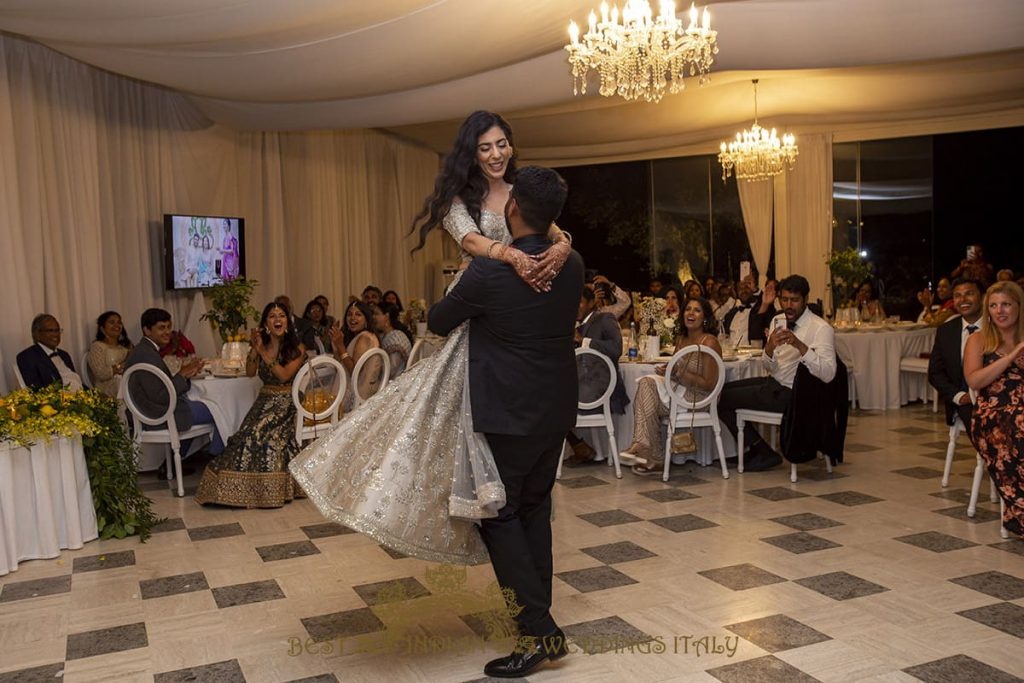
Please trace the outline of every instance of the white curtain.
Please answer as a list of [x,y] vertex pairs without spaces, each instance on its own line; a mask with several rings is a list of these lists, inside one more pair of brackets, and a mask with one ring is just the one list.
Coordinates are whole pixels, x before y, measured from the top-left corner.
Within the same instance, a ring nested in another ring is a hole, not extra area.
[[737,184],[744,223],[755,265],[761,277],[765,277],[771,252],[773,208],[773,179],[757,181],[736,180]]
[[798,139],[799,155],[794,170],[776,177],[775,189],[775,258],[776,274],[781,278],[794,273],[802,275],[808,279],[810,286],[810,301],[821,298],[827,311],[830,306],[830,293],[827,288],[828,274],[825,261],[832,244],[832,142],[830,134],[804,134]]
[[415,243],[406,233],[421,201],[432,189],[439,159],[433,151],[372,131],[286,133],[236,131],[210,124],[183,96],[91,68],[35,43],[0,34],[0,244],[0,284],[8,294],[4,326],[0,330],[0,391],[14,386],[11,366],[18,351],[30,344],[30,320],[41,310],[55,314],[64,328],[63,344],[77,364],[95,331],[95,318],[106,309],[119,310],[133,339],[140,337],[139,314],[150,305],[169,309],[180,327],[188,320],[193,294],[164,289],[162,219],[164,212],[246,217],[246,263],[248,276],[260,281],[255,304],[257,308],[280,292],[290,295],[297,309],[319,292],[329,296],[335,316],[369,283],[398,291],[401,297],[437,298],[440,265],[448,253],[438,232],[412,257],[409,252]]

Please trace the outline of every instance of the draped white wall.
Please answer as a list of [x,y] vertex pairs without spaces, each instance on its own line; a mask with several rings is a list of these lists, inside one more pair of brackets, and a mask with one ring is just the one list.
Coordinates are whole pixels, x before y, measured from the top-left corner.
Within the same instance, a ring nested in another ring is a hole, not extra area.
[[339,313],[350,293],[358,294],[369,281],[406,296],[436,296],[434,276],[446,256],[444,241],[435,233],[425,249],[410,257],[413,240],[405,234],[421,200],[431,191],[438,164],[436,152],[372,131],[305,133],[239,132],[209,123],[183,96],[88,67],[40,45],[0,35],[0,255],[0,285],[9,297],[0,337],[0,391],[13,386],[11,367],[16,353],[30,343],[29,323],[34,314],[45,310],[57,316],[65,330],[63,344],[77,361],[95,331],[94,318],[109,307],[121,311],[132,337],[139,337],[138,316],[144,308],[157,304],[171,311],[178,325],[185,325],[193,296],[163,290],[162,215],[169,212],[245,216],[248,275],[260,281],[256,305],[285,291],[298,307],[318,292],[331,297],[333,313]]
[[753,258],[762,283],[766,274],[771,253],[772,237],[773,203],[774,198],[773,187],[773,179],[758,181],[737,181],[738,192],[740,200],[744,223]]

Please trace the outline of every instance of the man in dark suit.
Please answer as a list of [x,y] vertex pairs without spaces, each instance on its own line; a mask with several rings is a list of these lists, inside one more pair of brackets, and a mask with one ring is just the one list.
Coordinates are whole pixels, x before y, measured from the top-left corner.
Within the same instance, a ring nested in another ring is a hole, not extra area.
[[738,303],[723,317],[723,328],[734,346],[745,346],[755,342],[764,342],[766,338],[765,333],[772,319],[776,315],[775,304],[777,292],[774,282],[767,283],[763,291],[757,291],[757,273],[752,269],[750,274],[741,280],[738,287]]
[[[618,368],[618,360],[622,353],[622,335],[616,318],[612,313],[596,310],[596,300],[594,288],[588,285],[582,291],[577,317],[578,322],[575,338],[576,346],[595,350],[612,360],[616,377],[616,384],[610,399],[611,409],[614,414],[622,414],[629,401]],[[606,390],[608,378],[605,365],[592,357],[584,357],[578,370],[578,380],[580,401],[593,401]],[[568,464],[574,466],[597,461],[595,449],[571,431],[565,437],[574,452]]]
[[964,345],[968,336],[980,328],[982,293],[980,284],[977,280],[961,279],[954,282],[953,291],[954,310],[961,315],[945,322],[938,328],[928,366],[928,380],[938,393],[944,403],[947,424],[953,424],[954,414],[959,416],[969,437],[973,407],[964,376],[962,362]]
[[60,324],[54,316],[44,313],[34,317],[31,326],[33,345],[20,352],[16,358],[17,367],[27,387],[36,390],[46,387],[57,382],[73,391],[81,390],[83,386],[81,378],[76,372],[70,355],[65,351],[58,348],[62,337],[62,330]]
[[[550,614],[552,575],[551,526],[551,492],[565,434],[576,422],[577,387],[572,333],[583,284],[583,263],[578,253],[572,251],[548,292],[536,292],[502,260],[475,258],[451,292],[429,310],[429,329],[444,336],[469,319],[469,386],[474,428],[486,436],[506,491],[506,503],[495,518],[481,520],[481,532],[500,586],[511,590],[509,605],[519,627],[520,641],[511,655],[488,662],[484,670],[489,677],[521,677],[546,660],[559,658],[568,653],[564,638]],[[546,232],[563,207],[567,191],[564,181],[553,170],[531,167],[520,169],[504,211],[513,241],[511,247],[532,256],[551,248]]]
[[[214,424],[209,452],[215,456],[223,451],[223,442],[208,407],[200,401],[192,401],[185,397],[191,385],[190,379],[198,373],[202,366],[202,359],[194,359],[184,364],[177,374],[172,374],[160,355],[159,349],[169,342],[172,331],[171,315],[167,310],[151,308],[142,313],[141,322],[144,338],[134,347],[125,360],[125,370],[139,363],[146,363],[157,367],[171,379],[177,398],[174,416],[178,432],[186,431],[196,424]],[[130,380],[127,388],[140,411],[148,417],[157,418],[166,411],[170,401],[165,386],[156,378],[147,373],[136,373]],[[180,448],[183,456],[188,454],[189,441],[183,441]]]

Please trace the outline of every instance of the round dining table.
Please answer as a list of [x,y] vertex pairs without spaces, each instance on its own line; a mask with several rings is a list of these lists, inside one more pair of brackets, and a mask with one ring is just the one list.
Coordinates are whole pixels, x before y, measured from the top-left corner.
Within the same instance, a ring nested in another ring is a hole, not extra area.
[[[631,362],[620,360],[619,367],[630,402],[623,415],[611,414],[619,452],[625,450],[632,443],[634,418],[633,409],[637,383],[642,377],[655,374],[657,366],[668,362],[671,357],[663,357],[654,362]],[[717,462],[717,453],[715,449],[713,431],[709,428],[695,428],[694,432],[698,447],[696,453],[684,455],[680,454],[673,455],[673,463],[681,463],[691,459],[706,466]],[[724,361],[727,382],[754,377],[765,376],[764,367],[760,357],[741,354],[737,359]],[[579,429],[579,434],[598,451],[598,458],[608,458],[607,438],[600,428]],[[726,458],[736,455],[735,440],[723,424],[722,437]],[[658,448],[664,449],[664,441],[658,443]]]
[[887,327],[861,326],[854,328],[836,328],[835,343],[837,354],[849,367],[852,363],[858,407],[865,410],[891,410],[916,400],[929,402],[927,376],[920,373],[900,373],[900,361],[904,358],[916,358],[931,351],[936,333],[935,328],[928,327],[917,329],[891,329]]

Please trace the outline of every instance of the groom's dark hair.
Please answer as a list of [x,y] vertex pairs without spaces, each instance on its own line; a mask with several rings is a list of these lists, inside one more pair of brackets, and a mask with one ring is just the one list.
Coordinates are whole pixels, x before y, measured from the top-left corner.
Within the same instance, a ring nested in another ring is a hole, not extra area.
[[509,197],[516,200],[521,215],[527,226],[534,232],[547,233],[552,223],[558,218],[565,204],[568,189],[565,180],[552,169],[530,166],[519,169]]

